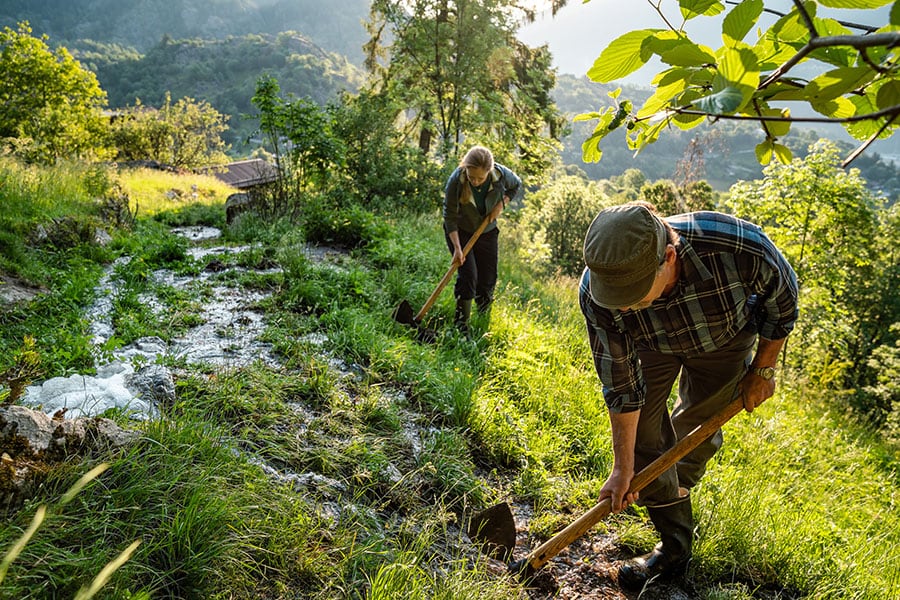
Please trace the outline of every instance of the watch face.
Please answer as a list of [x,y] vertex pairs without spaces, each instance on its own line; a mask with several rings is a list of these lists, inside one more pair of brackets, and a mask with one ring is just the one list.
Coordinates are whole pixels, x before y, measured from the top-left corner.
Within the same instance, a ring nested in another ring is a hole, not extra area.
[[763,367],[755,369],[756,373],[761,377],[767,380],[773,379],[776,370],[772,367]]

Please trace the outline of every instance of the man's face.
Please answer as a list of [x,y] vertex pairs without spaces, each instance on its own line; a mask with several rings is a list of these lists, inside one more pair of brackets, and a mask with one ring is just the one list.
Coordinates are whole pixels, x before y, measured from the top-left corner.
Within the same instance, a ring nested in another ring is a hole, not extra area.
[[[675,253],[672,247],[668,246],[666,252],[666,257],[658,269],[654,280],[649,291],[641,300],[634,304],[620,309],[623,311],[637,311],[648,308],[652,303],[662,295],[670,280],[669,273],[669,267],[674,261]],[[673,252],[668,252],[671,247]]]

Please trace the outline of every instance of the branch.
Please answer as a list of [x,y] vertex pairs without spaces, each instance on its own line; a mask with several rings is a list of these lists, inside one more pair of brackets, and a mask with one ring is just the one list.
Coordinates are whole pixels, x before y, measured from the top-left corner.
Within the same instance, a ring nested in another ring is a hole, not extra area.
[[798,12],[801,16],[808,30],[810,31],[811,39],[817,38],[818,34],[812,19],[809,14],[806,10],[803,4],[800,0],[792,0]]
[[759,85],[757,89],[761,90],[770,85],[782,77],[794,66],[816,49],[834,46],[849,46],[861,51],[865,48],[880,46],[892,48],[900,44],[900,33],[890,32],[877,34],[861,36],[844,35],[838,36],[813,37],[793,56],[772,73],[768,78]]
[[730,114],[719,114],[690,109],[676,108],[669,108],[644,118],[640,120],[648,120],[653,119],[661,114],[668,116],[672,113],[677,114],[708,117],[714,120],[722,119],[727,120],[752,121],[762,122],[766,121],[781,122],[795,122],[840,124],[857,122],[869,120],[876,120],[882,117],[889,116],[892,122],[900,113],[900,103],[893,106],[871,113],[842,118],[816,117],[783,117],[756,115],[757,116]]
[[[834,20],[845,27],[856,29],[870,33],[873,33],[879,29],[878,27],[839,20]],[[764,7],[763,12],[780,17],[784,17],[787,13]],[[725,0],[725,4],[735,6],[741,3],[736,0]]]
[[877,140],[880,136],[896,119],[898,115],[894,113],[882,126],[877,133],[870,136],[868,140],[855,150],[843,161],[841,166],[845,168],[848,166],[859,156],[873,143]]

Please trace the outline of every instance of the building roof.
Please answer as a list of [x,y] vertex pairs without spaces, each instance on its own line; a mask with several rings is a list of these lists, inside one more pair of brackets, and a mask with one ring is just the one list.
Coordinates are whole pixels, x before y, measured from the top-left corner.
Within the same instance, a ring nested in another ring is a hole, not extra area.
[[202,170],[231,186],[240,189],[245,189],[264,184],[274,182],[277,178],[277,169],[266,161],[257,158],[234,162],[214,167],[208,167]]

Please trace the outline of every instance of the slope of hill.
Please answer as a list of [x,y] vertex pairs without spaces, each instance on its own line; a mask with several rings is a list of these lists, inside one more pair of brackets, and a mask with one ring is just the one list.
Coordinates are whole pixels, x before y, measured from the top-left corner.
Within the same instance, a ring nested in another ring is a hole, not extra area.
[[109,57],[105,48],[87,53],[75,52],[79,59],[96,73],[101,86],[107,91],[111,108],[133,105],[138,98],[144,105],[161,106],[168,91],[173,99],[188,97],[207,101],[220,112],[229,115],[229,130],[223,137],[239,152],[255,125],[244,116],[256,113],[251,103],[257,80],[264,72],[277,78],[284,96],[305,97],[323,105],[343,90],[356,91],[363,81],[363,73],[341,55],[326,52],[298,33],[285,32],[277,35],[248,35],[217,40],[180,40],[164,39],[142,56],[131,56],[119,61],[117,56]]
[[0,26],[14,27],[18,21],[28,20],[36,34],[48,34],[53,42],[72,47],[79,40],[90,40],[132,48],[139,52],[148,51],[166,35],[174,39],[197,38],[213,39],[250,33],[273,34],[291,30],[302,32],[318,45],[329,51],[343,54],[356,64],[362,63],[362,47],[367,35],[361,22],[368,14],[369,0],[342,0],[339,6],[318,0],[81,0],[74,2],[55,0],[36,2],[29,0],[0,0]]

